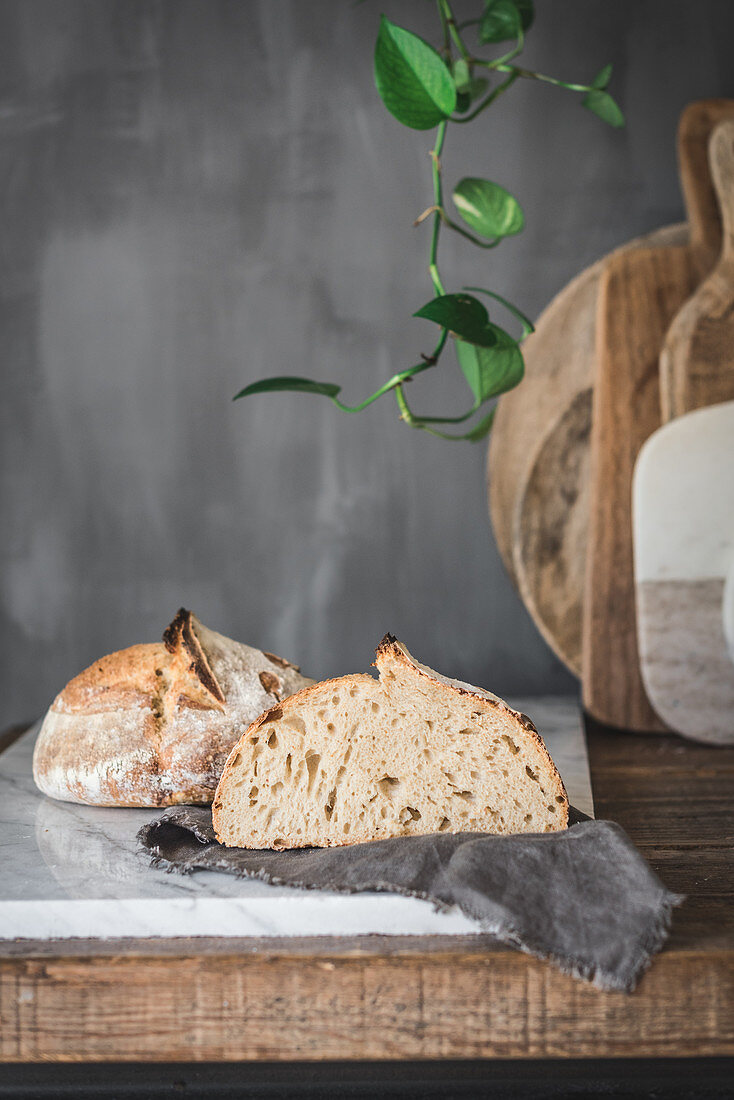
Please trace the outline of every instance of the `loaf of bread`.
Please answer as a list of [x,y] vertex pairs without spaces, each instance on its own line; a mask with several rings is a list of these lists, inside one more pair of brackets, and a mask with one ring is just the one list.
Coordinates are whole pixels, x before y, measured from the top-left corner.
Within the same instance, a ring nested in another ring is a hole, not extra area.
[[278,657],[231,640],[204,627],[191,612],[181,609],[164,633],[162,643],[136,645],[103,658],[73,679],[57,697],[44,719],[35,748],[33,763],[34,780],[42,792],[57,799],[102,806],[165,806],[184,802],[210,803],[230,749],[258,714],[314,681],[301,676],[297,667]]
[[351,675],[318,683],[277,704],[253,723],[233,749],[222,774],[213,803],[213,820],[218,839],[225,845],[252,848],[325,847],[405,835],[476,831],[500,834],[553,831],[567,827],[568,801],[562,780],[532,722],[491,693],[445,677],[416,662],[398,640],[387,634],[375,654],[379,680],[367,675]]

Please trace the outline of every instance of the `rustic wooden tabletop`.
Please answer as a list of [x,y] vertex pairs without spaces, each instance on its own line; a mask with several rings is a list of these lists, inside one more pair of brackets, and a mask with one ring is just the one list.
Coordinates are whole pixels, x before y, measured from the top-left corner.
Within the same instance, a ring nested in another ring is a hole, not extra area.
[[0,1060],[5,1062],[66,1061],[289,1061],[449,1059],[642,1058],[734,1055],[734,750],[698,746],[671,736],[637,737],[590,727],[589,744],[597,816],[614,819],[624,827],[669,888],[687,894],[687,902],[675,912],[672,937],[632,995],[605,992],[561,974],[551,966],[482,937],[249,940],[226,939],[11,942],[0,944]]

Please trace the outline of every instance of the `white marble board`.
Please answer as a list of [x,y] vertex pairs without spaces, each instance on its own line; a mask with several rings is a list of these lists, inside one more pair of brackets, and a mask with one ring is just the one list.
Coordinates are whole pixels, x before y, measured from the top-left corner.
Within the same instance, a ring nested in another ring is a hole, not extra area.
[[646,441],[637,459],[633,487],[633,519],[636,595],[641,674],[652,707],[671,728],[696,740],[725,744],[734,744],[734,401],[692,411],[662,426]]
[[[481,929],[458,910],[437,913],[429,902],[382,893],[345,895],[282,888],[211,872],[182,876],[151,868],[146,855],[136,848],[137,828],[157,815],[155,810],[107,809],[57,802],[39,794],[33,782],[30,765],[36,728],[28,731],[0,757],[0,939],[28,938],[32,939],[203,936],[260,936],[464,934],[478,933]],[[515,705],[530,714],[543,735],[565,781],[572,804],[585,813],[594,816],[586,745],[577,701],[556,697],[516,701]]]

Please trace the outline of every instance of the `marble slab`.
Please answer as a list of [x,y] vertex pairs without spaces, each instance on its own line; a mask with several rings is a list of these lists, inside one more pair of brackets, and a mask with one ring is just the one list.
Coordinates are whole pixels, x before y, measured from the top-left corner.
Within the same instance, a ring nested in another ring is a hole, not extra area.
[[[343,895],[300,891],[210,872],[182,876],[151,868],[146,855],[136,847],[137,829],[157,814],[155,810],[107,809],[57,802],[39,794],[32,780],[31,761],[36,732],[33,728],[0,756],[0,939],[85,937],[92,938],[191,936],[259,936],[471,934],[480,929],[457,909],[437,913],[429,902],[385,894]],[[564,779],[573,805],[593,817],[593,805],[585,741],[578,702],[567,697],[519,700],[514,703],[535,720]]]
[[633,487],[634,557],[641,675],[652,707],[673,730],[697,740],[725,744],[734,744],[734,476],[734,402],[728,402],[690,412],[660,427],[645,443],[636,462]]

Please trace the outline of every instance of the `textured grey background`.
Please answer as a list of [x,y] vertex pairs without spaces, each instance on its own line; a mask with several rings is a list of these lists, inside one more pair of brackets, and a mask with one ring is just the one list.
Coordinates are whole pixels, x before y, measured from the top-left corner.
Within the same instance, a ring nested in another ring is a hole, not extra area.
[[[389,628],[430,664],[503,693],[567,690],[574,683],[545,648],[510,587],[493,546],[484,497],[484,446],[445,444],[399,425],[392,398],[350,418],[319,398],[291,395],[230,402],[241,385],[272,373],[303,374],[343,383],[345,400],[355,402],[430,347],[431,327],[409,315],[431,295],[424,268],[428,229],[411,229],[411,221],[430,201],[428,135],[405,131],[384,111],[373,88],[370,57],[381,5],[341,0],[0,0],[0,342],[3,366],[0,637],[3,724],[35,715],[73,674],[104,652],[156,637],[181,603],[191,607],[213,628],[295,658],[314,676],[364,669],[381,634]],[[617,243],[681,216],[673,141],[678,110],[693,97],[734,93],[731,53],[734,7],[729,0],[540,0],[526,64],[568,78],[588,78],[609,59],[616,65],[614,88],[630,118],[626,132],[612,131],[582,110],[571,93],[520,82],[482,122],[449,134],[444,161],[448,184],[465,174],[488,175],[516,191],[526,209],[527,231],[488,255],[446,238],[443,252],[446,283],[487,282],[535,315],[577,270]],[[462,411],[467,401],[457,367],[412,386],[412,404],[425,412]],[[424,0],[382,0],[391,18],[432,35],[434,8]]]

